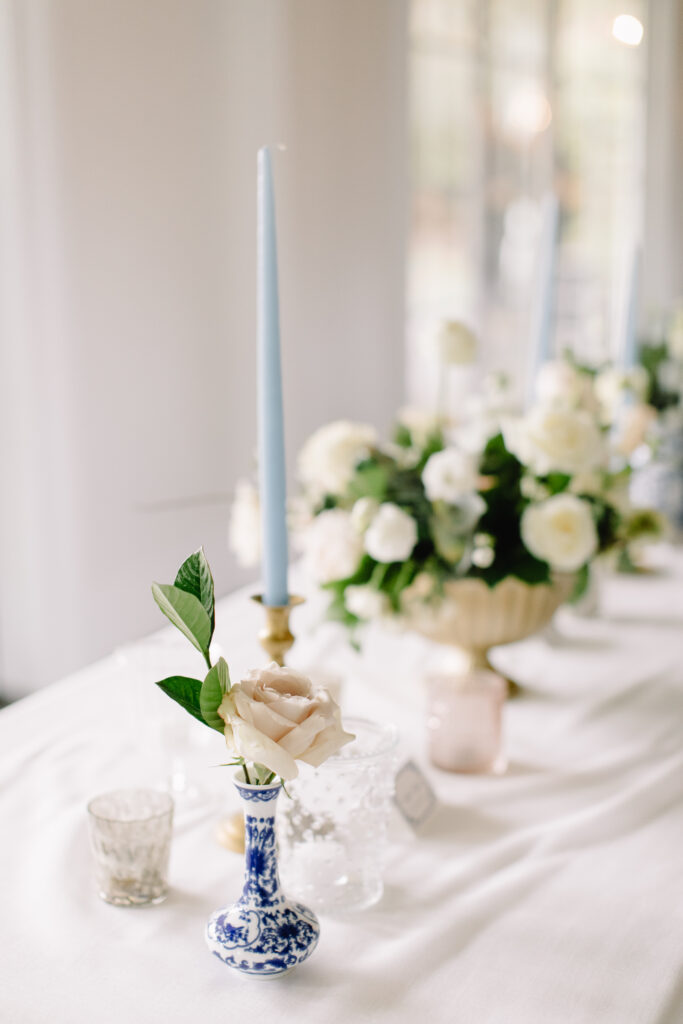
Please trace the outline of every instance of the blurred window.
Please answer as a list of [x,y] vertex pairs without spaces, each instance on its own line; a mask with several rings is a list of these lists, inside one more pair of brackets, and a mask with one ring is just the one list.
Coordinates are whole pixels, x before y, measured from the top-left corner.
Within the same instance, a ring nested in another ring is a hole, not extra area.
[[561,206],[552,347],[557,351],[570,346],[578,357],[597,364],[609,354],[620,312],[618,305],[628,260],[641,229],[645,166],[646,45],[638,45],[638,25],[648,33],[646,0],[433,0],[412,0],[410,34],[413,202],[409,270],[409,377],[413,399],[429,400],[434,393],[435,361],[430,343],[440,319],[461,318],[475,328],[482,339],[485,365],[518,374],[526,359],[543,195],[554,188]]

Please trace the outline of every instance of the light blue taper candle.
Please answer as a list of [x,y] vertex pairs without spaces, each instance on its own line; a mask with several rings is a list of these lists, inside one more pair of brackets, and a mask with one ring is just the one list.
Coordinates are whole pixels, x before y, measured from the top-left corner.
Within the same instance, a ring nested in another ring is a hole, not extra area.
[[641,252],[641,245],[636,245],[632,253],[624,296],[623,329],[620,357],[623,370],[630,370],[636,365],[638,352],[637,335],[638,305]]
[[258,435],[262,538],[262,571],[264,583],[263,601],[267,605],[286,605],[288,601],[288,543],[286,519],[286,480],[280,344],[276,233],[271,157],[269,149],[265,146],[258,151],[257,170],[258,324]]
[[532,404],[536,378],[540,369],[550,357],[554,318],[555,281],[559,232],[559,205],[555,193],[547,193],[542,202],[541,226],[536,285],[531,321],[531,355],[527,391],[527,405]]

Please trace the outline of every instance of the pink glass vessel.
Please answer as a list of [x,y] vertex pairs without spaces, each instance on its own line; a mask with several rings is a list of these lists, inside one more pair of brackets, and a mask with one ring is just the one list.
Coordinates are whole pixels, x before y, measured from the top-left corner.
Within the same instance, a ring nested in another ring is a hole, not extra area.
[[491,671],[475,669],[464,673],[435,673],[427,676],[428,698],[428,739],[430,760],[437,767],[450,772],[482,774],[501,773],[507,768],[502,748],[503,730],[502,721],[507,689],[502,677]]

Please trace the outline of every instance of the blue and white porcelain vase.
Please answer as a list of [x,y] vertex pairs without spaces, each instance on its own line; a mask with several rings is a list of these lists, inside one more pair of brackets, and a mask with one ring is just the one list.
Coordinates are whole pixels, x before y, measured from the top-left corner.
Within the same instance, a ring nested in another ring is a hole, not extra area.
[[245,871],[243,891],[236,903],[212,913],[207,926],[206,939],[210,950],[225,963],[243,973],[264,976],[270,976],[286,972],[306,960],[315,949],[319,938],[319,923],[312,911],[300,903],[288,900],[282,891],[278,873],[275,822],[276,805],[281,786],[280,782],[265,786],[253,786],[236,780],[235,785],[243,803],[245,822]]

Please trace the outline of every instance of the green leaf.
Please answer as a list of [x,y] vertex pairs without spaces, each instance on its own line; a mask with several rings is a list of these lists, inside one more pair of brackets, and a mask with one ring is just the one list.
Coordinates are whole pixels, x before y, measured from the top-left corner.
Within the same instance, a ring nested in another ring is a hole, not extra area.
[[214,589],[214,582],[208,562],[202,548],[201,548],[186,559],[178,571],[174,584],[177,588],[190,594],[198,599],[204,608],[210,620],[212,636],[215,624]]
[[547,475],[546,479],[546,483],[551,495],[554,495],[563,492],[568,486],[571,480],[571,476],[564,473],[554,472]]
[[212,634],[211,622],[205,609],[197,597],[175,586],[152,583],[152,589],[153,597],[162,611],[169,619],[204,656],[208,658],[208,650]]
[[162,691],[174,700],[190,714],[203,724],[207,724],[201,713],[200,706],[200,694],[202,682],[196,679],[180,676],[172,676],[156,683]]
[[573,604],[578,602],[587,592],[590,580],[590,568],[588,563],[579,569],[576,574],[576,581],[568,602]]
[[206,724],[222,733],[224,729],[225,724],[218,714],[217,710],[224,696],[228,692],[230,685],[228,665],[221,656],[217,663],[209,671],[201,687],[199,701],[201,713]]
[[373,459],[367,459],[360,463],[356,468],[354,476],[348,488],[348,497],[354,500],[364,497],[369,497],[381,502],[385,498],[389,476],[389,468]]

